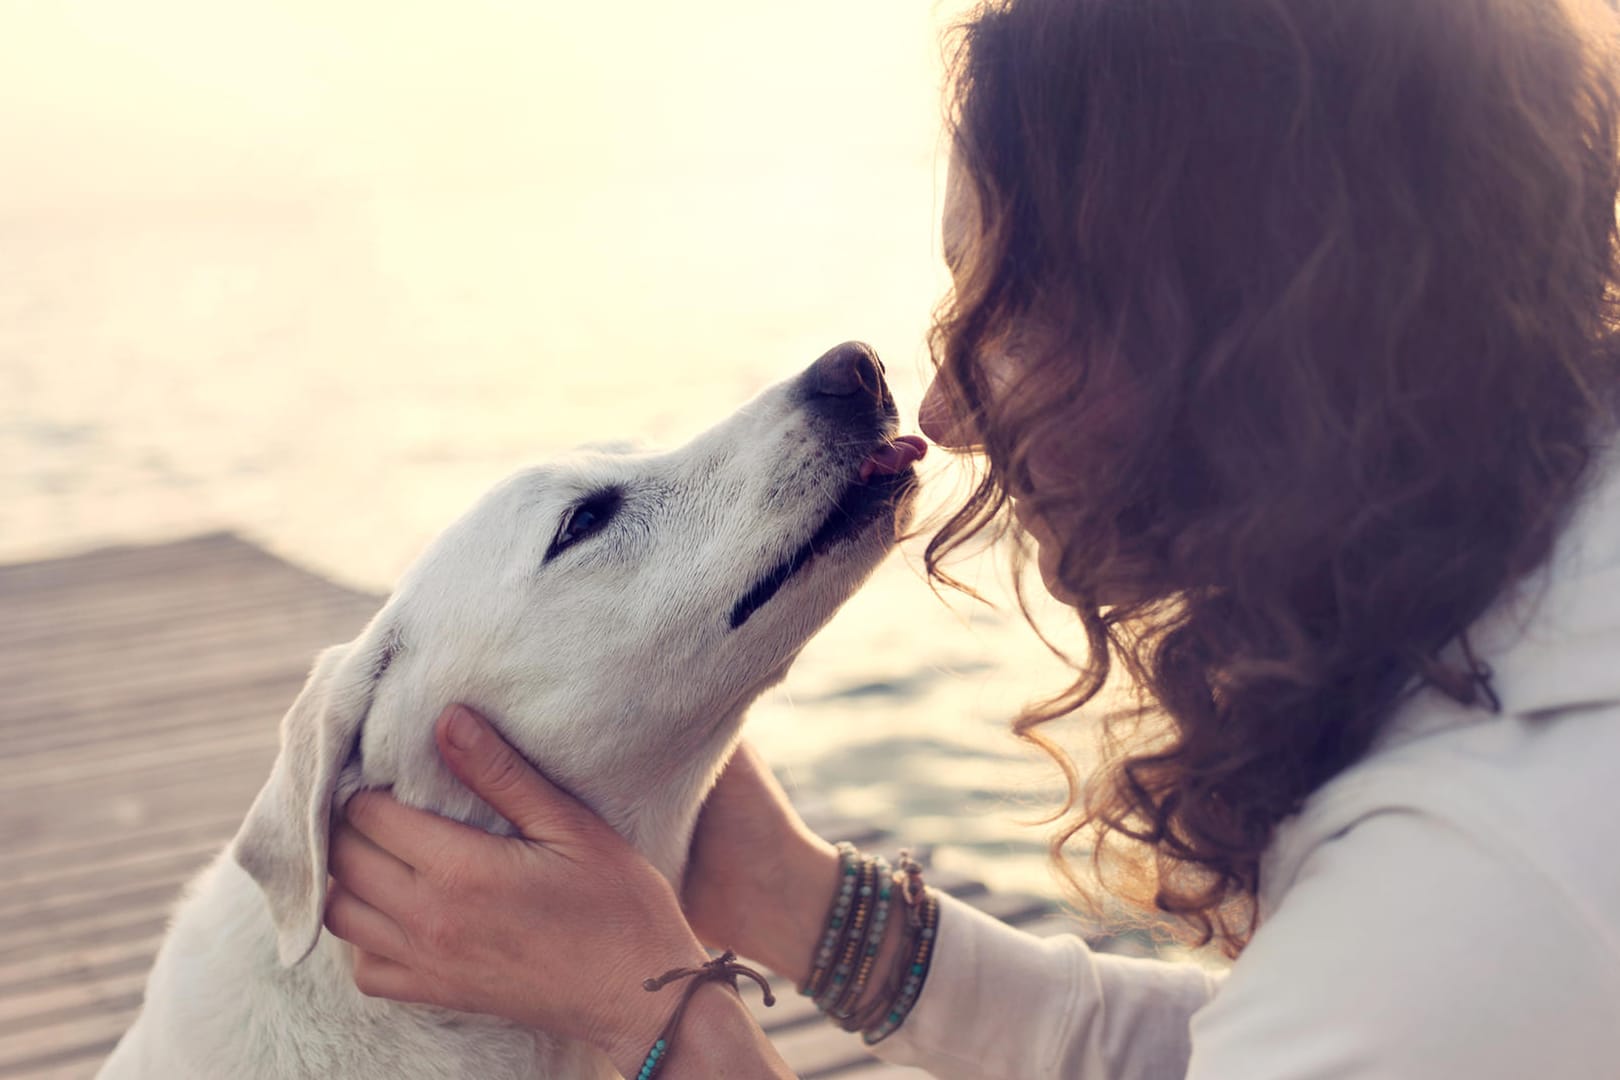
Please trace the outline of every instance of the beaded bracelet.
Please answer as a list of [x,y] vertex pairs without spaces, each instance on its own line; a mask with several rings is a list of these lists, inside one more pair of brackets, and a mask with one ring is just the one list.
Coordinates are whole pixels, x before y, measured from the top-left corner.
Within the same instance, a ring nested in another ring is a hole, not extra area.
[[859,958],[855,973],[843,992],[826,1011],[836,1021],[847,1021],[856,1008],[864,993],[883,941],[890,909],[890,902],[895,886],[894,877],[886,860],[879,856],[874,859],[876,888],[875,905],[862,941],[857,946]]
[[930,968],[937,929],[939,908],[937,898],[930,893],[923,898],[921,924],[916,930],[909,965],[896,970],[901,979],[890,1010],[876,1027],[865,1030],[862,1037],[866,1046],[874,1045],[886,1038],[901,1026],[918,1000]]
[[813,999],[817,1009],[825,1013],[831,1011],[835,1002],[843,998],[871,925],[874,904],[878,893],[878,867],[875,859],[868,857],[862,860],[854,893],[854,903],[842,938],[836,951],[837,962],[821,992]]
[[814,998],[823,990],[823,981],[831,970],[837,946],[854,897],[855,879],[859,871],[859,854],[854,845],[846,841],[836,845],[840,859],[839,872],[839,887],[829,913],[827,928],[813,958],[811,974],[799,989],[800,994]]
[[[926,924],[930,916],[928,909],[931,900],[936,912],[932,917],[937,919],[937,902],[927,891],[922,878],[922,867],[908,852],[902,851],[898,870],[893,876],[905,907],[904,928],[897,952],[896,963],[886,987],[853,1016],[842,1024],[846,1031],[864,1031],[876,1040],[889,1034],[904,1019],[915,999],[914,993],[910,1002],[902,1003],[909,979],[914,976],[920,979],[926,977],[926,965],[922,972],[914,971],[924,944],[931,955],[933,932]],[[899,1019],[891,1021],[892,1027],[880,1036],[874,1034],[890,1013],[903,1004]],[[920,980],[915,989],[920,993]]]
[[[847,1031],[861,1031],[868,1046],[883,1040],[901,1026],[919,998],[931,964],[938,918],[938,899],[923,885],[921,865],[903,850],[898,870],[892,872],[881,857],[862,857],[849,843],[839,844],[839,885],[829,909],[828,924],[812,960],[812,971],[799,992],[811,997],[817,1007]],[[882,947],[890,915],[892,895],[898,889],[905,907],[904,928],[893,971],[883,988],[863,1004],[862,998]]]

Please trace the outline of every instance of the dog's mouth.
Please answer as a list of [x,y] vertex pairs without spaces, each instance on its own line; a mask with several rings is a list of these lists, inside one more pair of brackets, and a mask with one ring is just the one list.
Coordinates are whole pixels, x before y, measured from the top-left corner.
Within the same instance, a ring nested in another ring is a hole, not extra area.
[[778,593],[792,578],[815,558],[861,530],[875,520],[915,483],[914,464],[924,456],[928,445],[921,437],[909,435],[896,438],[879,446],[862,462],[855,479],[849,482],[826,518],[806,542],[758,580],[735,605],[730,617],[730,628],[737,629]]

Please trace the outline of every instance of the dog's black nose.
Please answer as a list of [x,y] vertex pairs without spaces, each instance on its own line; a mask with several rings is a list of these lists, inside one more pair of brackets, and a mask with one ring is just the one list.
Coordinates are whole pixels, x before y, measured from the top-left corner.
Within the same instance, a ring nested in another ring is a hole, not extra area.
[[849,341],[834,347],[815,361],[810,370],[810,384],[816,394],[834,397],[849,397],[859,394],[875,397],[883,396],[883,365],[872,348],[861,341]]

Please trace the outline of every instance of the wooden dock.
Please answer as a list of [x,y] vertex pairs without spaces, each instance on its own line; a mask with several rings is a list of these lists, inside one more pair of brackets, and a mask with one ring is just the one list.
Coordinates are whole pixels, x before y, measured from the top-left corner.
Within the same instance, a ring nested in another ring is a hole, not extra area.
[[[180,886],[228,841],[267,774],[277,749],[277,727],[320,647],[350,639],[381,603],[379,597],[347,590],[281,561],[235,536],[220,534],[152,546],[119,548],[0,568],[0,876],[0,1078],[86,1078],[93,1074],[138,1010],[146,975]],[[759,1016],[799,1076],[893,1080],[924,1074],[877,1064],[853,1038],[822,1022],[790,988],[780,986],[779,1005]],[[1069,928],[1041,899],[988,892],[974,882],[934,874],[931,881],[1010,921],[1043,932]],[[824,835],[882,848],[885,839],[853,822],[812,821]]]

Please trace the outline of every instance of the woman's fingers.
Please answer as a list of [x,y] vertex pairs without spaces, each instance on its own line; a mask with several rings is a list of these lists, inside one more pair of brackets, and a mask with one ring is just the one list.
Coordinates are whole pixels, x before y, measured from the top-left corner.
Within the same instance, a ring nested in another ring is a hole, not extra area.
[[341,882],[333,882],[329,888],[324,923],[330,932],[364,952],[391,959],[410,955],[409,941],[401,927],[390,917],[346,889]]
[[448,854],[474,846],[488,836],[484,832],[433,813],[404,805],[381,791],[366,791],[354,796],[345,807],[345,818],[350,825],[376,847],[414,870],[443,861]]
[[581,803],[543,777],[482,718],[464,706],[453,706],[441,716],[435,730],[441,755],[452,772],[531,841],[546,842],[578,834],[579,828],[589,828],[598,821]]
[[439,1004],[420,975],[404,965],[383,956],[357,949],[354,956],[354,976],[356,987],[365,996],[385,998],[397,1001],[427,1004]]
[[[589,809],[541,775],[483,719],[464,707],[454,706],[441,716],[435,732],[444,762],[457,777],[530,840],[545,843],[583,836],[601,839],[600,833],[613,834]],[[379,851],[393,857],[413,871],[441,864],[488,841],[487,833],[425,811],[408,807],[376,790],[358,794],[346,805],[346,820]]]
[[347,821],[339,821],[332,833],[328,857],[329,871],[338,882],[361,899],[375,906],[408,896],[413,885],[415,875],[410,866],[374,843]]

